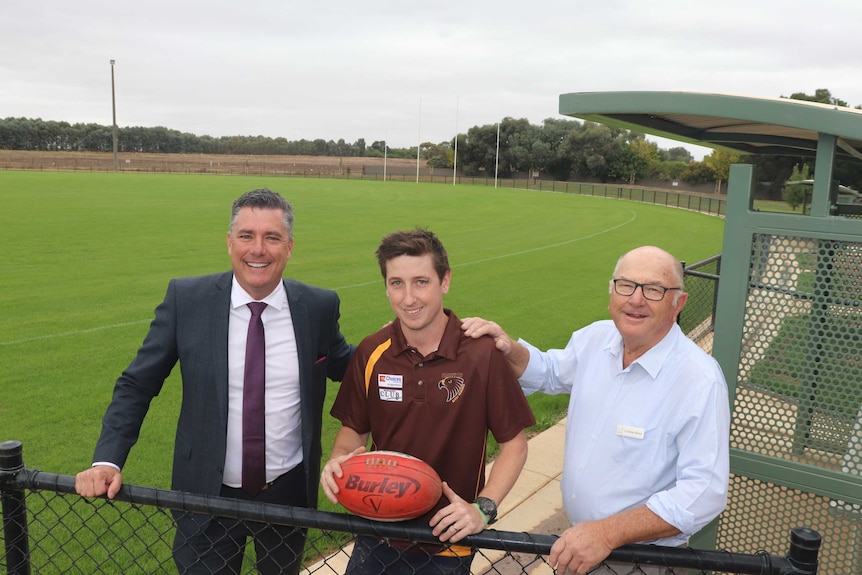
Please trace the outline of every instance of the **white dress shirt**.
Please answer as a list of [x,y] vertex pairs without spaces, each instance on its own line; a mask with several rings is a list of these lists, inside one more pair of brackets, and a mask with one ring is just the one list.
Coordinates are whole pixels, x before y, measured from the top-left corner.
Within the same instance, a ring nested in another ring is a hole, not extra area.
[[612,320],[595,322],[573,334],[565,349],[543,352],[523,341],[530,351],[529,365],[519,380],[526,394],[538,391],[550,394],[570,393],[561,489],[566,512],[573,523],[600,519],[643,504],[682,533],[678,536],[643,542],[678,547],[720,513],[726,505],[729,470],[729,402],[726,381],[716,361],[685,336],[677,325],[656,345],[626,368],[622,369],[623,341]]
[[228,409],[227,444],[223,483],[232,487],[241,487],[242,471],[242,412],[246,338],[251,312],[247,305],[250,301],[262,301],[268,304],[261,316],[264,325],[266,362],[265,406],[266,465],[266,482],[272,481],[302,462],[301,416],[298,356],[294,328],[283,282],[279,282],[277,288],[263,300],[255,300],[242,288],[234,277],[232,285],[228,343]]

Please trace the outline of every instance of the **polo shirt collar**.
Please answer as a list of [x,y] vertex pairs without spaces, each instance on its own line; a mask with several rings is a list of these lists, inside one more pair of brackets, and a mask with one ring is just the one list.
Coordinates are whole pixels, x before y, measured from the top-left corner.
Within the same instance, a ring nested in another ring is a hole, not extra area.
[[[461,329],[461,322],[453,312],[449,309],[444,308],[444,313],[448,316],[448,321],[438,349],[435,355],[449,359],[456,359],[461,338],[463,333]],[[396,319],[390,326],[392,342],[392,352],[396,355],[407,351],[410,347],[406,341],[401,328],[400,320]]]

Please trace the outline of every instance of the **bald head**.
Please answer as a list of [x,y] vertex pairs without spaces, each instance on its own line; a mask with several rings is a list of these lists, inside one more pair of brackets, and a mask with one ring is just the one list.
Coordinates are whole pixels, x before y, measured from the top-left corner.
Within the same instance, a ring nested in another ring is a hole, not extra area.
[[613,277],[620,277],[621,270],[628,268],[648,269],[662,278],[658,283],[665,286],[671,287],[683,285],[683,271],[679,260],[663,249],[653,246],[643,246],[634,249],[622,255],[614,268]]
[[[625,352],[624,365],[634,360],[660,342],[674,325],[687,300],[687,295],[683,290],[683,275],[681,263],[665,250],[652,246],[643,246],[624,254],[617,262],[613,278],[609,283],[610,300],[608,308],[612,318],[623,339]],[[621,295],[616,290],[616,283],[621,280],[638,286],[629,295]],[[655,298],[656,294],[664,296],[672,289],[672,297]],[[652,286],[648,298],[643,286]]]

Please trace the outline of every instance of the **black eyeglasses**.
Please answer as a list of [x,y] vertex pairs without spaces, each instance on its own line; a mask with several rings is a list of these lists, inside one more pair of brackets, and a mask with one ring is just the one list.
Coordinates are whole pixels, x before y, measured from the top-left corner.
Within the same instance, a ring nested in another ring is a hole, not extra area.
[[667,291],[672,290],[683,290],[679,287],[667,287],[656,284],[644,284],[622,279],[613,279],[614,291],[621,296],[629,296],[633,295],[637,288],[640,287],[644,298],[651,301],[662,301]]

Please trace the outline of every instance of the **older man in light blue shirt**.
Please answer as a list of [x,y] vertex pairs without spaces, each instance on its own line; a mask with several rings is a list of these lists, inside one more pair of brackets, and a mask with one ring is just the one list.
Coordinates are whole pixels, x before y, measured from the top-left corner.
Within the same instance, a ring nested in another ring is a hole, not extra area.
[[690,537],[713,519],[725,508],[729,473],[729,405],[726,381],[716,361],[683,335],[675,321],[686,302],[681,265],[670,253],[648,245],[621,256],[610,283],[609,320],[598,321],[575,332],[565,348],[543,352],[522,340],[514,341],[497,324],[478,318],[465,319],[462,326],[468,336],[492,335],[515,370],[526,393],[570,394],[561,493],[572,526],[555,542],[549,559],[551,566],[583,574],[604,560],[613,549],[628,543],[652,543],[669,546],[685,545]]

